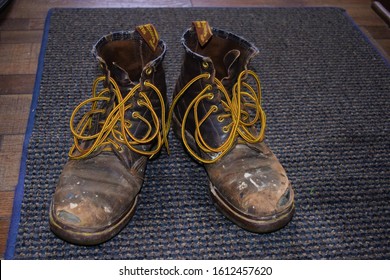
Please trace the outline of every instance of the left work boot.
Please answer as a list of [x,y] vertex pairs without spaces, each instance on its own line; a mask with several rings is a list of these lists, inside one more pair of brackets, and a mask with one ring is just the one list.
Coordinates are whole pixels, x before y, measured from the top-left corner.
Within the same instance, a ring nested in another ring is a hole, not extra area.
[[75,142],[69,153],[69,159],[60,176],[50,207],[50,227],[55,234],[69,242],[82,245],[92,245],[104,242],[116,235],[129,221],[133,215],[138,201],[138,197],[143,181],[147,160],[158,153],[164,144],[167,145],[166,116],[167,104],[165,74],[162,63],[166,50],[166,45],[161,39],[152,24],[137,27],[135,31],[112,33],[101,38],[92,49],[103,71],[103,75],[95,80],[93,87],[93,96],[76,107],[71,117],[70,126]]
[[259,52],[255,46],[241,37],[225,31],[210,27],[206,21],[197,21],[183,34],[182,41],[185,51],[184,60],[174,93],[169,118],[173,123],[173,131],[183,142],[186,149],[195,159],[204,164],[210,183],[210,193],[217,206],[225,216],[243,228],[255,232],[262,233],[274,231],[286,225],[292,218],[294,211],[294,193],[283,167],[268,146],[263,142],[265,129],[265,115],[261,105],[261,88],[259,79],[253,71],[248,69],[249,61]]

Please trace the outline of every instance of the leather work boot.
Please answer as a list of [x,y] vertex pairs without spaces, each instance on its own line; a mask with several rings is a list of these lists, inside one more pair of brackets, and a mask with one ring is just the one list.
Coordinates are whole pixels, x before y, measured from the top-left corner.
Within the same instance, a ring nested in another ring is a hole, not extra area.
[[181,73],[176,84],[168,120],[173,122],[173,130],[182,141],[187,151],[198,161],[204,164],[210,183],[210,193],[216,205],[225,216],[246,230],[262,233],[274,231],[286,225],[292,218],[294,211],[294,193],[284,169],[270,149],[263,141],[265,129],[265,114],[261,106],[261,88],[259,79],[255,73],[247,68],[249,62],[258,52],[257,48],[244,39],[228,32],[212,28],[204,21],[197,21],[183,34],[182,41],[185,51]]
[[102,37],[93,48],[93,53],[102,68],[103,75],[95,80],[93,87],[93,96],[78,105],[71,116],[70,127],[75,142],[69,153],[69,159],[60,176],[50,207],[50,225],[53,232],[63,239],[75,244],[90,245],[101,243],[109,239],[119,232],[133,216],[138,201],[138,197],[143,181],[147,160],[158,153],[164,144],[167,145],[166,117],[167,104],[165,74],[162,65],[167,46],[161,39],[152,24],[139,26],[133,32],[116,32]]

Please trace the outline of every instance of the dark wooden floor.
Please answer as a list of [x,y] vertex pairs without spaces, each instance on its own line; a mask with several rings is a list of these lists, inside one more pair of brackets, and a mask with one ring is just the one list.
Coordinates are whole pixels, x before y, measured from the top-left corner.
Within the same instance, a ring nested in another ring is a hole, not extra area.
[[385,56],[390,57],[390,30],[382,20],[371,10],[371,0],[147,0],[108,0],[104,1],[98,0],[42,0],[38,1],[24,0],[14,0],[0,15],[0,255],[2,259],[4,254],[11,214],[15,187],[18,179],[22,147],[33,89],[44,22],[48,9],[54,7],[159,7],[163,6],[178,7],[209,6],[331,6],[344,8],[378,48],[382,51]]

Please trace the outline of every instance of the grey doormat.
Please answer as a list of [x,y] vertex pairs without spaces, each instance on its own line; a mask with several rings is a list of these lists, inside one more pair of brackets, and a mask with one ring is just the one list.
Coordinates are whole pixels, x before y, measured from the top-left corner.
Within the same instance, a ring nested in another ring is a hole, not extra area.
[[[19,259],[390,259],[390,67],[342,9],[330,8],[154,8],[150,9],[54,9],[49,12],[43,43],[19,183],[17,191],[6,257]],[[296,214],[288,226],[277,232],[269,234],[256,234],[245,231],[233,224],[217,211],[208,195],[208,179],[203,168],[187,156],[178,140],[170,133],[171,156],[163,152],[160,157],[149,163],[138,209],[133,219],[119,235],[103,245],[88,247],[71,245],[55,237],[49,230],[48,217],[49,203],[72,142],[68,126],[69,118],[74,107],[82,100],[90,96],[92,82],[100,72],[90,52],[93,44],[103,35],[113,31],[133,29],[137,25],[149,22],[153,23],[169,47],[164,64],[167,75],[168,90],[170,101],[174,84],[179,72],[183,50],[180,44],[181,33],[195,20],[207,19],[213,26],[234,32],[255,43],[261,53],[251,64],[262,80],[264,107],[268,118],[267,141],[286,168],[296,192]]]

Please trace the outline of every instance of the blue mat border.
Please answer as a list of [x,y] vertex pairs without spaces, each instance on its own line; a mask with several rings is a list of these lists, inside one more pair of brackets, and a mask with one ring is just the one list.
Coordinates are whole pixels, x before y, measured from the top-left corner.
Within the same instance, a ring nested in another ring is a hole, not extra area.
[[[24,186],[26,171],[28,148],[34,126],[36,109],[40,92],[40,87],[44,66],[44,59],[47,45],[50,26],[50,22],[53,11],[59,8],[53,8],[49,10],[45,20],[44,31],[42,39],[40,52],[38,60],[38,64],[30,110],[23,146],[18,182],[15,190],[12,214],[8,235],[5,256],[4,256],[6,260],[10,260],[14,258],[15,249],[17,236],[21,214],[21,209],[24,192]],[[343,10],[344,14],[353,25],[355,29],[359,31],[361,35],[365,40],[381,57],[386,65],[390,68],[390,62],[382,52],[362,30],[344,8],[336,7],[331,7],[325,6],[323,7],[299,7],[304,9],[317,8],[335,8]],[[272,9],[274,8],[279,9],[283,7],[256,7],[249,7],[250,8]],[[221,7],[195,7],[198,8],[212,8],[216,9]],[[286,7],[286,9],[291,8],[299,8],[297,7]],[[60,8],[63,9],[73,9],[71,8]],[[155,9],[156,7],[150,8]]]
[[44,67],[44,60],[48,39],[51,15],[52,15],[52,9],[50,9],[45,20],[44,31],[41,43],[41,47],[38,61],[38,65],[30,108],[29,115],[23,146],[18,182],[15,190],[13,207],[12,211],[12,215],[10,223],[5,254],[5,259],[13,259],[14,255],[17,235],[20,221],[22,201],[24,193],[24,186],[26,171],[28,148],[34,125],[35,119],[35,115],[39,97],[41,80]]

